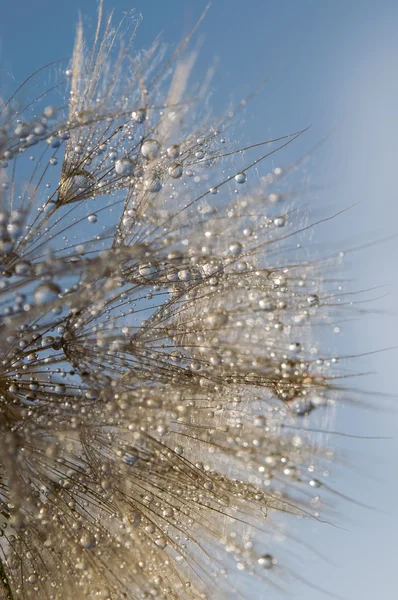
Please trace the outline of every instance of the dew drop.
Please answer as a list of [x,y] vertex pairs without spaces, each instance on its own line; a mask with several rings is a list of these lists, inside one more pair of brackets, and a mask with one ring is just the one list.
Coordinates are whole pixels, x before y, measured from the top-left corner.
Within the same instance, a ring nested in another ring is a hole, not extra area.
[[155,193],[160,191],[162,187],[162,183],[160,179],[155,176],[151,176],[144,180],[144,189],[152,193]]
[[146,158],[149,160],[152,160],[158,157],[160,152],[160,145],[158,141],[153,139],[148,139],[142,143],[141,150],[141,154]]
[[56,284],[52,282],[47,282],[38,285],[33,294],[34,299],[37,304],[45,304],[57,300],[61,291],[60,287]]
[[45,107],[43,113],[47,118],[51,118],[55,116],[56,112],[56,108],[53,106],[50,105]]
[[311,479],[309,482],[309,485],[314,488],[319,488],[321,486],[321,482],[319,480],[315,479]]
[[15,129],[15,135],[16,135],[21,138],[25,138],[28,136],[30,132],[30,128],[29,124],[26,124],[22,122],[18,123]]
[[172,178],[177,179],[181,177],[183,173],[183,168],[181,164],[179,163],[173,163],[169,168],[168,170],[169,174]]
[[139,265],[138,270],[140,275],[145,278],[151,279],[155,277],[157,275],[158,271],[155,265],[154,265],[150,263],[146,263],[146,264]]
[[297,342],[296,342],[289,344],[288,348],[290,352],[294,353],[298,353],[300,352],[302,348],[301,343]]
[[313,294],[307,297],[307,302],[309,306],[318,306],[320,302],[319,298],[317,295]]
[[242,245],[240,242],[236,241],[230,244],[229,249],[230,252],[233,256],[237,256],[241,254],[242,250]]
[[80,539],[80,542],[83,547],[87,549],[92,549],[95,547],[96,543],[95,537],[89,532],[87,531],[82,534],[82,535]]
[[180,153],[179,146],[176,144],[174,144],[167,148],[167,149],[166,153],[168,157],[174,159],[178,157]]
[[275,310],[275,304],[268,298],[263,298],[259,300],[259,308],[264,311],[269,312],[271,312]]
[[182,281],[189,281],[191,278],[191,274],[189,270],[183,269],[179,271],[178,272],[178,279]]
[[131,116],[133,121],[136,123],[141,124],[145,121],[146,117],[146,113],[145,109],[138,109],[134,111],[133,111]]
[[134,164],[132,160],[127,158],[123,158],[118,160],[115,162],[115,170],[117,174],[124,177],[128,176],[133,175],[134,169]]
[[272,555],[268,554],[266,554],[258,558],[258,564],[264,568],[267,569],[271,569],[275,563],[275,560]]
[[20,262],[15,265],[15,274],[21,276],[22,276],[26,275],[29,271],[31,267],[30,263],[27,261],[21,260]]
[[242,184],[245,183],[247,178],[245,173],[241,172],[235,175],[235,180],[238,184]]
[[281,199],[281,198],[280,194],[276,193],[270,193],[268,197],[268,200],[272,203],[276,203],[280,201]]

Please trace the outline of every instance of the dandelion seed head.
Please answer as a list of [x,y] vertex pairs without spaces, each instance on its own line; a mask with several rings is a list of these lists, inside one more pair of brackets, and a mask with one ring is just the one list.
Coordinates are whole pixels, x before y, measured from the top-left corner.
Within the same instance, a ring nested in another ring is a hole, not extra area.
[[333,318],[328,302],[333,286],[324,276],[325,263],[297,259],[292,241],[300,226],[286,210],[273,211],[273,205],[290,195],[274,191],[290,170],[275,168],[250,189],[249,162],[236,168],[233,145],[226,136],[230,116],[213,117],[187,93],[195,56],[184,57],[181,47],[170,62],[157,44],[144,53],[134,53],[131,44],[135,23],[125,19],[117,29],[100,17],[92,51],[86,51],[80,25],[70,67],[62,71],[67,103],[58,105],[45,93],[24,107],[15,97],[2,107],[0,126],[1,183],[0,194],[0,425],[2,458],[0,466],[1,593],[14,599],[131,598],[198,598],[237,597],[245,591],[244,579],[237,581],[236,572],[261,580],[265,572],[277,578],[282,561],[267,552],[275,539],[269,513],[309,516],[322,504],[307,493],[321,485],[330,451],[294,429],[316,409],[327,409],[338,390],[333,386],[334,363],[319,357],[317,328]]

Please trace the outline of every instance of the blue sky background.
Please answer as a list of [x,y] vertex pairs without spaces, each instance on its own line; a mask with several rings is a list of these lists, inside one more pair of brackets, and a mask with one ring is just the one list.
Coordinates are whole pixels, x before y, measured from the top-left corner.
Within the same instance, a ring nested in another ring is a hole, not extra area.
[[[251,92],[266,75],[274,73],[264,90],[246,109],[245,139],[255,142],[294,131],[312,124],[310,132],[278,158],[282,164],[308,150],[324,136],[333,132],[332,137],[311,159],[307,168],[316,183],[325,185],[325,189],[319,196],[323,214],[331,214],[360,200],[359,205],[338,219],[320,227],[315,235],[318,241],[328,240],[338,250],[397,235],[398,199],[396,180],[398,164],[398,3],[393,0],[334,0],[330,2],[315,0],[215,0],[198,34],[203,41],[197,72],[200,77],[217,58],[218,62],[214,103],[216,109]],[[366,398],[376,407],[371,412],[344,407],[338,410],[336,430],[376,436],[392,436],[391,440],[370,441],[347,440],[344,444],[353,466],[338,487],[345,493],[377,508],[369,512],[353,504],[339,503],[343,530],[306,523],[306,540],[329,557],[336,566],[308,557],[299,574],[347,600],[395,599],[396,595],[396,577],[398,517],[398,490],[396,472],[398,449],[397,411],[386,410],[388,403],[375,394]],[[11,73],[17,84],[33,70],[54,59],[70,55],[79,8],[94,28],[97,3],[93,0],[69,0],[65,3],[48,0],[2,2],[0,17],[0,82],[10,81]],[[336,335],[335,346],[342,352],[367,352],[398,344],[398,322],[396,314],[398,295],[398,237],[358,251],[349,261],[357,290],[387,284],[381,292],[388,296],[362,308],[369,311],[372,307],[385,314],[368,313]],[[174,43],[195,23],[206,3],[202,0],[106,0],[105,9],[114,9],[117,18],[134,7],[145,16],[136,39],[136,47],[147,46],[161,30],[164,41]],[[376,372],[357,383],[365,389],[395,394],[398,350],[393,350],[352,362],[353,370]],[[292,596],[298,600],[317,600],[323,597],[318,591],[300,585]],[[260,590],[258,597],[272,599],[266,590]]]

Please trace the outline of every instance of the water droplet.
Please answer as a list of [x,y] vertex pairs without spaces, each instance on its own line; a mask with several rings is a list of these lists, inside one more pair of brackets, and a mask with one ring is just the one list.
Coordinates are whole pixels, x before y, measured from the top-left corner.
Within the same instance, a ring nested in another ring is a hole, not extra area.
[[238,256],[242,251],[242,245],[240,242],[236,241],[230,244],[229,249],[230,253],[234,256]]
[[94,213],[88,216],[88,221],[91,223],[97,223],[98,219],[97,215]]
[[160,145],[158,141],[153,139],[146,139],[148,140],[144,141],[141,147],[141,154],[146,158],[149,160],[152,160],[158,157],[160,152]]
[[152,193],[155,193],[160,191],[162,187],[162,183],[160,179],[155,176],[151,176],[144,180],[144,188],[148,191]]
[[139,265],[138,269],[139,273],[142,277],[150,279],[154,278],[157,274],[158,270],[155,265],[154,265],[150,263],[146,263],[146,264]]
[[275,304],[268,298],[263,298],[259,300],[259,305],[260,309],[267,312],[271,312],[275,310]]
[[128,158],[124,158],[117,160],[115,163],[115,170],[118,176],[119,175],[125,177],[133,175],[134,169],[134,164],[132,160]]
[[242,184],[245,183],[247,178],[245,173],[241,172],[235,175],[235,180],[238,184]]
[[87,549],[92,549],[95,547],[96,543],[95,537],[89,532],[87,531],[82,534],[82,535],[80,539],[80,542],[83,547]]
[[263,568],[268,569],[272,568],[276,561],[275,560],[272,555],[268,554],[266,554],[258,558],[258,564],[263,567]]
[[26,275],[29,271],[31,267],[30,263],[27,261],[21,260],[20,262],[15,265],[15,274],[21,276]]
[[288,348],[290,352],[294,353],[298,353],[300,352],[302,348],[301,343],[297,342],[293,343],[291,343]]
[[56,284],[52,282],[47,282],[38,285],[33,294],[34,299],[37,304],[45,304],[57,300],[59,295],[61,291],[60,287]]
[[138,458],[137,454],[133,451],[124,451],[122,454],[122,459],[124,463],[130,466],[131,466],[137,462]]
[[191,278],[191,273],[190,271],[186,269],[181,269],[183,270],[178,271],[178,279],[182,281],[189,281]]
[[283,227],[285,225],[286,221],[284,217],[278,217],[274,219],[274,224],[278,227]]
[[61,145],[61,141],[58,137],[54,135],[55,136],[51,136],[47,139],[47,143],[53,148],[57,148]]
[[56,112],[56,108],[53,106],[50,105],[45,107],[43,113],[47,118],[51,118],[55,116]]
[[181,177],[183,173],[183,168],[181,164],[179,163],[173,163],[169,168],[168,170],[169,174],[172,178],[177,179]]
[[133,121],[139,124],[141,124],[145,121],[146,117],[146,113],[145,109],[138,109],[134,111],[133,111],[131,116]]
[[200,362],[196,361],[193,361],[190,365],[191,370],[196,371],[197,371],[201,370],[201,366]]
[[307,302],[309,305],[310,306],[318,306],[320,302],[319,298],[317,295],[313,294],[307,297]]
[[16,135],[21,138],[26,138],[29,134],[31,130],[30,125],[22,122],[21,122],[19,123],[18,123],[15,129],[15,135]]
[[309,485],[314,488],[318,488],[321,487],[321,482],[315,478],[309,481]]
[[176,144],[175,144],[168,147],[166,152],[168,157],[174,159],[178,157],[180,153],[179,146]]
[[281,199],[281,195],[277,193],[270,193],[268,197],[268,200],[272,203],[276,203],[280,201]]

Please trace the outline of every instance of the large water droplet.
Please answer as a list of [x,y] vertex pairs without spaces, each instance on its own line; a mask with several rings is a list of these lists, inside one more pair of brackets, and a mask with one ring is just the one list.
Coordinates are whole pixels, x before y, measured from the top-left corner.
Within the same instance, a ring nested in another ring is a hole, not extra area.
[[47,282],[38,285],[33,294],[34,299],[37,304],[46,304],[53,301],[57,300],[61,291],[60,287],[56,284],[52,282]]
[[146,178],[144,182],[144,189],[150,192],[155,193],[160,191],[162,187],[162,183],[160,179],[158,177],[154,176],[149,176],[151,177]]
[[245,183],[247,178],[245,173],[241,172],[235,175],[235,180],[238,184],[242,184]]
[[138,270],[140,275],[145,278],[151,279],[157,275],[158,271],[155,265],[150,264],[152,263],[147,263],[145,264],[139,265]]
[[141,147],[141,153],[146,159],[151,160],[155,159],[159,155],[160,151],[160,146],[159,142],[153,139],[146,139],[148,140],[144,141]]
[[238,256],[242,251],[242,245],[239,241],[235,241],[230,244],[229,249],[230,253],[234,256]]
[[89,532],[87,531],[82,534],[82,535],[80,539],[80,542],[83,547],[87,549],[92,549],[95,547],[96,543],[95,537]]
[[128,158],[124,158],[117,160],[115,163],[115,170],[118,176],[119,175],[125,177],[133,175],[134,169],[134,164],[132,160]]
[[169,174],[172,178],[177,179],[181,177],[183,173],[183,168],[181,164],[179,163],[173,163],[169,168],[168,170]]
[[168,157],[174,159],[178,157],[180,153],[179,147],[176,143],[168,148],[166,152]]

